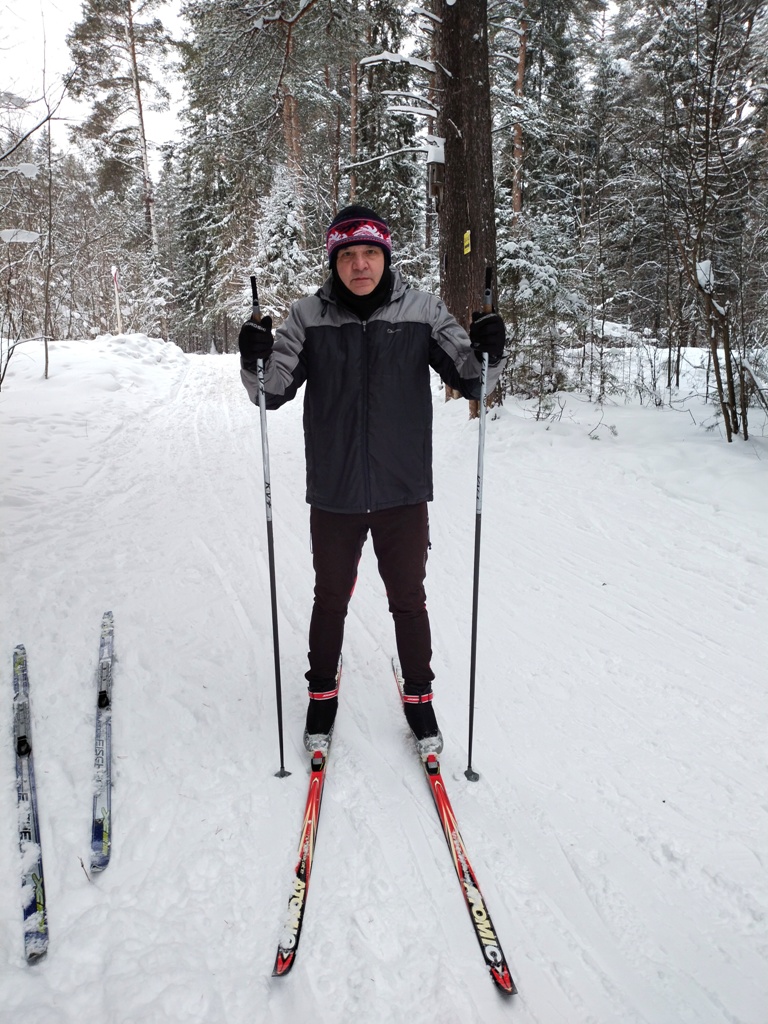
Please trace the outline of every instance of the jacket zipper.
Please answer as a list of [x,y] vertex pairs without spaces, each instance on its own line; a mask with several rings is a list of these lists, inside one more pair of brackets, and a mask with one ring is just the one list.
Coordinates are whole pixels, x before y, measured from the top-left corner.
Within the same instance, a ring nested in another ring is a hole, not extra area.
[[362,362],[363,377],[362,386],[362,430],[363,434],[362,441],[365,500],[367,513],[371,512],[371,488],[369,471],[368,448],[368,388],[369,384],[368,361],[367,320],[362,320],[363,339]]

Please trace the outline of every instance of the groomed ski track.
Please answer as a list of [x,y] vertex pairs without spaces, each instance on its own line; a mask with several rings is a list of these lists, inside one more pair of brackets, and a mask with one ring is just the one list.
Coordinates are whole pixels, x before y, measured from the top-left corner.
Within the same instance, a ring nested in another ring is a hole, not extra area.
[[[546,426],[512,405],[487,427],[474,766],[481,783],[464,780],[477,425],[467,421],[465,403],[435,401],[435,486],[427,583],[433,630],[436,710],[447,743],[441,764],[463,835],[520,994],[504,1002],[487,979],[422,771],[413,755],[389,670],[394,635],[370,544],[366,547],[347,625],[342,693],[300,957],[285,980],[270,977],[293,869],[309,768],[302,744],[306,635],[312,595],[300,400],[269,417],[287,777],[280,781],[258,410],[247,402],[234,356],[184,357],[174,348],[134,337],[54,345],[50,382],[16,361],[0,400],[3,446],[3,677],[0,819],[0,1014],[54,1024],[154,1022],[368,1024],[464,1024],[513,1020],[518,1024],[764,1024],[766,999],[766,812],[764,796],[768,587],[766,441],[731,449],[680,414],[635,408],[608,409],[593,441],[601,410],[570,398],[571,417]],[[23,963],[10,741],[10,665],[14,644],[25,643],[34,684],[34,733],[50,931],[48,960],[32,969]],[[101,612],[109,606],[115,615],[113,854],[104,875],[87,880],[95,654]]]

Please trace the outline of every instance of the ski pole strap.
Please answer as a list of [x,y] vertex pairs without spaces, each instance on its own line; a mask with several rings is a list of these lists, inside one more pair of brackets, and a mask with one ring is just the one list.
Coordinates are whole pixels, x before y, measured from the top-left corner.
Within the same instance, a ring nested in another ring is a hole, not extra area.
[[327,700],[338,696],[339,690],[338,686],[331,690],[319,692],[315,692],[310,689],[308,691],[309,698],[313,700]]
[[428,703],[432,701],[434,697],[434,693],[431,691],[427,693],[419,695],[402,694],[402,699],[404,704],[417,704]]

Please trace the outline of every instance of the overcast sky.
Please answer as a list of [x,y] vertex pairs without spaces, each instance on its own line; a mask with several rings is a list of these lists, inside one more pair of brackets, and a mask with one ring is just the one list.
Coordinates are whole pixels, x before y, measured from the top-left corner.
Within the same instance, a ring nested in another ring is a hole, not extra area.
[[[52,106],[61,96],[61,78],[71,67],[69,51],[65,41],[66,35],[80,18],[82,9],[81,0],[0,0],[0,92],[8,92],[31,102],[28,112],[30,123],[44,115],[45,109],[42,99],[45,93]],[[66,99],[58,112],[58,118],[52,131],[56,145],[66,148],[68,144],[66,124],[79,118],[78,105]],[[177,119],[150,115],[149,131],[157,145],[174,135]],[[157,12],[167,25],[176,27],[175,11],[178,7],[178,0],[170,0],[166,9]]]
[[42,95],[44,78],[52,88],[62,73],[66,71],[70,64],[68,49],[64,41],[67,32],[78,18],[81,8],[79,0],[0,0],[0,50],[2,54],[0,87],[25,98],[38,98]]

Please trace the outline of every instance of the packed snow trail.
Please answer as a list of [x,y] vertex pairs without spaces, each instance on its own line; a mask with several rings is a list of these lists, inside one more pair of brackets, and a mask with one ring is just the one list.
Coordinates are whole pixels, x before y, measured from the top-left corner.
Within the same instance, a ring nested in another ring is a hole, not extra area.
[[[245,399],[235,356],[184,357],[176,347],[133,336],[53,344],[50,381],[41,380],[41,353],[27,344],[13,358],[0,398],[3,590],[7,699],[1,703],[0,875],[0,1021],[23,1014],[42,1022],[287,1022],[305,1018],[324,1024],[406,1019],[415,1024],[514,1021],[534,1024],[765,1024],[768,819],[764,798],[768,592],[768,442],[728,445],[677,413],[624,406],[601,412],[571,396],[560,423],[533,422],[513,402],[487,425],[474,765],[483,777],[476,785],[464,780],[477,432],[462,403],[435,402],[435,486],[427,583],[435,652],[436,709],[446,741],[442,772],[520,993],[507,1003],[489,985],[422,772],[413,755],[388,666],[395,639],[370,545],[365,549],[346,631],[344,682],[300,956],[289,978],[270,977],[291,879],[309,769],[302,745],[306,635],[312,595],[300,400],[269,416],[288,779],[279,779],[258,410]],[[51,943],[46,961],[29,969],[23,957],[11,741],[11,654],[16,643],[27,645]],[[113,854],[104,875],[86,878],[90,831],[94,677],[100,617],[107,607],[115,614]]]

